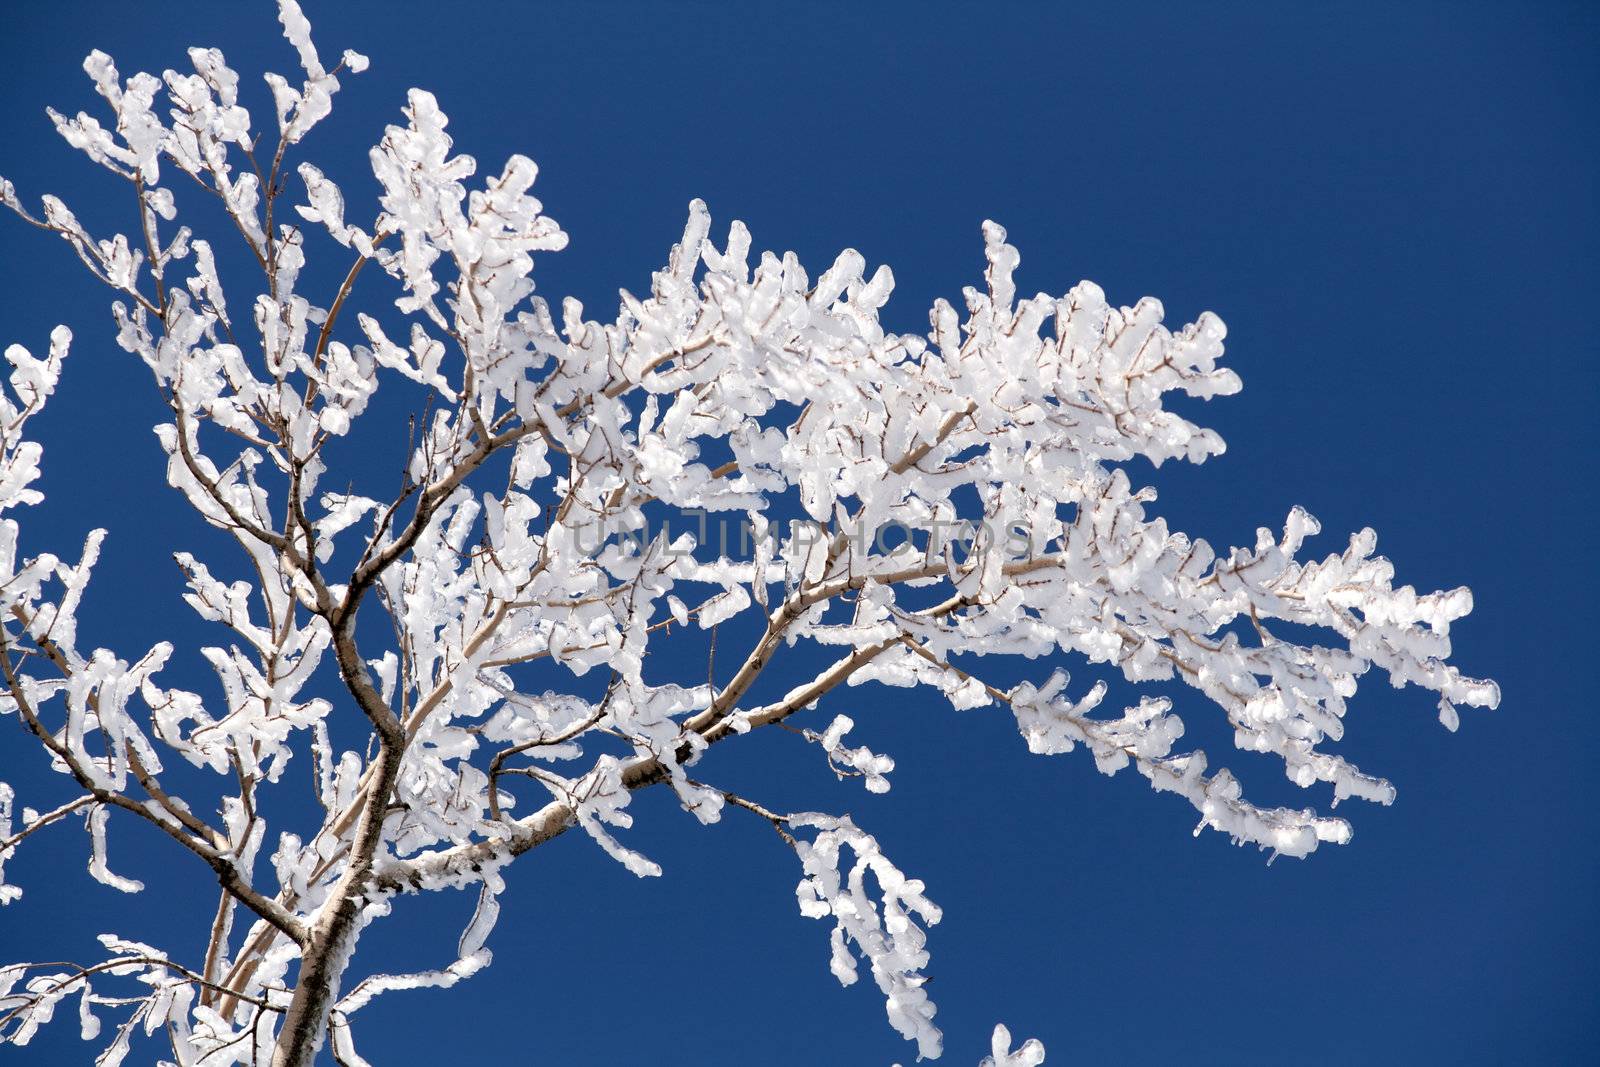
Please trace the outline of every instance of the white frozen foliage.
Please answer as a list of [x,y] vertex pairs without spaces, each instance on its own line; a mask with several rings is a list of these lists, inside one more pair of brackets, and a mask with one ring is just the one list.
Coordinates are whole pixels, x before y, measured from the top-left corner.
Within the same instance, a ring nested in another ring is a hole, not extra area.
[[[90,875],[116,892],[137,893],[106,833],[138,819],[164,833],[221,892],[203,957],[185,960],[108,934],[96,959],[0,967],[0,1041],[25,1045],[68,998],[106,1066],[158,1032],[179,1064],[308,1064],[322,1047],[356,1065],[355,1016],[377,994],[459,982],[487,965],[506,863],[575,827],[637,875],[660,874],[631,833],[630,796],[660,783],[703,823],[736,806],[769,821],[798,856],[800,911],[831,928],[833,974],[848,985],[865,969],[886,999],[888,1022],[929,1058],[942,1048],[924,972],[938,908],[848,816],[779,813],[690,776],[706,748],[805,713],[838,684],[931,685],[961,709],[1005,704],[1035,754],[1086,749],[1104,774],[1130,767],[1234,840],[1294,858],[1352,837],[1348,823],[1312,808],[1259,808],[1201,751],[1177,751],[1185,716],[1221,712],[1241,750],[1278,759],[1296,786],[1388,804],[1394,789],[1324,748],[1344,734],[1346,704],[1369,668],[1437,694],[1440,721],[1455,730],[1459,706],[1495,707],[1497,688],[1448,666],[1450,625],[1472,607],[1467,590],[1425,594],[1397,585],[1370,529],[1319,560],[1301,556],[1318,523],[1299,508],[1249,546],[1220,553],[1147,514],[1155,492],[1130,482],[1131,460],[1202,462],[1223,450],[1221,437],[1162,405],[1169,392],[1204,400],[1238,391],[1215,315],[1171,331],[1153,298],[1118,308],[1088,281],[1057,297],[1016,292],[1017,251],[994,222],[982,225],[987,269],[961,310],[936,302],[926,335],[892,335],[879,322],[894,279],[850,249],[813,280],[792,255],[752,254],[751,233],[734,221],[718,243],[700,201],[646,296],[625,293],[610,323],[534,295],[534,260],[567,242],[531,191],[537,167],[520,155],[479,181],[473,158],[454,154],[440,104],[418,89],[369,155],[382,196],[367,215],[298,150],[367,59],[351,51],[330,68],[295,0],[281,0],[279,17],[302,72],[268,76],[277,147],[267,156],[221,51],[191,49],[192,71],[122,77],[102,52],[84,64],[111,117],[51,115],[66,141],[130,184],[131,232],[95,237],[60,198],[32,207],[0,179],[0,201],[65,243],[112,290],[116,343],[147,367],[171,414],[156,431],[171,487],[243,552],[232,564],[177,553],[192,610],[227,636],[199,651],[218,679],[209,695],[163,684],[171,643],[119,652],[79,647],[77,619],[105,531],[91,533],[77,560],[20,551],[18,509],[38,502],[41,448],[25,431],[58,384],[71,336],[57,328],[44,358],[10,347],[10,391],[0,403],[0,708],[60,779],[57,794],[24,797],[0,783],[0,863],[52,823],[86,826]],[[359,935],[399,894],[474,886],[479,901],[454,958],[423,974],[355,976]],[[331,467],[382,385],[416,410],[401,487],[387,492]],[[1069,653],[1169,693],[1108,714],[1105,683],[1073,689],[1065,673],[1005,689],[978,677],[978,656],[1049,657]],[[831,769],[882,793],[894,760],[842,740],[855,723],[842,715],[820,730],[786,726],[821,747]],[[293,762],[314,781],[320,821],[268,823],[269,801]],[[757,686],[764,669],[800,641],[826,655],[814,678],[780,695]],[[757,535],[748,553],[682,531],[711,513],[731,514]],[[180,202],[212,197],[231,221],[209,240],[178,223]],[[671,643],[717,639],[722,683],[695,674]],[[1044,1050],[999,1028],[987,1064],[1038,1065]],[[369,263],[389,296],[359,312],[349,299]],[[312,253],[338,262],[331,292],[308,293]],[[18,907],[28,868],[0,868],[0,902]],[[918,534],[892,549],[872,534],[893,525]],[[857,690],[856,715],[871,726],[870,690]]]

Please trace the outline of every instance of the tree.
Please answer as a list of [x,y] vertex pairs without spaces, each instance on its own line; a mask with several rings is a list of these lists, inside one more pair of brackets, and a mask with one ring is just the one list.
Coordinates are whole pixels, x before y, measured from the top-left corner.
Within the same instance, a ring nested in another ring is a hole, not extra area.
[[[1423,595],[1399,586],[1368,530],[1319,562],[1298,559],[1317,523],[1303,511],[1223,555],[1146,515],[1155,494],[1130,480],[1133,460],[1204,462],[1223,441],[1165,405],[1170,393],[1204,400],[1238,390],[1214,315],[1170,332],[1154,299],[1119,309],[1086,281],[1059,298],[1016,294],[1017,251],[986,222],[984,286],[966,290],[966,316],[936,302],[927,336],[886,334],[879,320],[893,277],[848,250],[813,283],[793,256],[750,258],[751,235],[736,221],[718,250],[700,202],[646,299],[627,294],[610,325],[534,296],[533,257],[567,241],[530,192],[537,168],[520,156],[469,193],[474,161],[452,154],[444,113],[420,90],[370,155],[383,195],[371,226],[351,224],[337,184],[297,154],[362,55],[325,67],[295,0],[281,0],[280,19],[305,73],[299,88],[273,74],[277,148],[260,156],[234,73],[215,49],[192,49],[193,74],[122,76],[98,51],[84,65],[116,121],[52,115],[66,140],[133,187],[137,228],[97,240],[58,198],[33,211],[2,181],[0,198],[25,220],[65,240],[94,276],[117,291],[116,343],[145,362],[172,415],[157,431],[170,482],[203,520],[236,540],[250,581],[217,576],[227,565],[178,552],[190,607],[233,635],[201,651],[221,683],[209,697],[157,681],[175,648],[162,641],[134,660],[78,646],[76,618],[104,533],[92,534],[76,566],[47,553],[19,559],[17,518],[3,519],[2,702],[64,787],[59,796],[0,796],[0,861],[36,832],[74,817],[90,831],[90,874],[118,891],[142,888],[109,868],[106,827],[140,820],[172,840],[221,889],[206,952],[195,960],[108,935],[98,962],[0,966],[0,1038],[24,1045],[70,995],[87,1039],[115,1012],[101,1062],[121,1062],[138,1028],[165,1027],[178,1062],[309,1064],[327,1042],[339,1062],[358,1063],[350,1019],[381,992],[453,984],[485,966],[506,864],[575,827],[639,876],[660,872],[622,830],[632,792],[659,784],[707,824],[731,808],[768,822],[799,859],[801,914],[830,922],[833,973],[848,984],[866,963],[894,1027],[928,1057],[941,1051],[924,976],[937,908],[849,816],[782,812],[701,779],[704,751],[765,727],[787,728],[870,791],[886,790],[893,760],[845,742],[850,718],[796,725],[839,684],[936,687],[958,708],[1009,707],[1031,752],[1055,754],[1086,746],[1102,773],[1131,767],[1236,841],[1297,858],[1352,836],[1347,822],[1314,810],[1257,807],[1200,752],[1174,753],[1184,726],[1166,695],[1100,714],[1106,684],[1073,688],[1065,672],[1007,688],[984,680],[984,657],[1078,654],[1137,683],[1177,682],[1221,709],[1240,749],[1277,756],[1295,785],[1388,804],[1393,788],[1321,747],[1342,737],[1344,705],[1369,667],[1438,693],[1440,721],[1454,730],[1457,705],[1495,706],[1499,691],[1448,666],[1449,626],[1472,606],[1466,589]],[[473,887],[479,898],[454,962],[420,975],[361,974],[351,964],[362,931],[404,893]],[[63,326],[41,360],[14,346],[0,442],[0,510],[36,503],[41,447],[23,434],[58,382],[71,337]],[[379,385],[412,409],[400,488],[365,496],[335,464],[362,414],[382,415]],[[834,655],[805,685],[767,693],[762,673],[800,641]],[[175,175],[188,204],[216,198],[242,256],[179,226]],[[349,264],[324,307],[306,294],[308,248],[334,241]],[[368,263],[387,277],[393,308],[346,309]],[[995,1063],[1038,1063],[1043,1050],[996,1030]],[[697,666],[708,642],[722,668]]]

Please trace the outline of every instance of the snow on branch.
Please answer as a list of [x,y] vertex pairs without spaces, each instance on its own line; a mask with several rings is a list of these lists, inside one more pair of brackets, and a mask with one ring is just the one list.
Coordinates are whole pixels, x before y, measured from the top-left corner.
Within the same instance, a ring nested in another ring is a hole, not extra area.
[[[853,984],[858,977],[857,955],[868,964],[872,976],[885,996],[889,1021],[906,1039],[916,1041],[920,1057],[939,1057],[943,1037],[931,1021],[937,1010],[923,989],[928,978],[922,972],[929,962],[923,925],[936,925],[943,913],[923,893],[923,882],[907,877],[883,855],[875,838],[859,830],[848,818],[803,812],[784,819],[791,828],[816,830],[811,840],[794,839],[794,846],[806,874],[796,889],[802,915],[811,918],[833,918],[831,970],[843,986]],[[869,893],[868,873],[876,884],[877,900]],[[847,870],[843,850],[848,849],[854,858]]]

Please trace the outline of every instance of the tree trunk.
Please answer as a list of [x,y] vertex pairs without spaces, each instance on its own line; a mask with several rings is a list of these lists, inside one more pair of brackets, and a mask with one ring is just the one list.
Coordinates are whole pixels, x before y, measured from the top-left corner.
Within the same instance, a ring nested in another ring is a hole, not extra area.
[[[365,798],[361,818],[355,831],[348,868],[336,883],[312,926],[303,951],[295,989],[282,1023],[272,1060],[272,1067],[311,1067],[328,1033],[329,1015],[338,998],[340,984],[363,925],[362,914],[372,882],[372,866],[387,808],[404,752],[404,740],[397,721],[374,721],[381,727],[391,725],[377,756],[377,774]],[[352,686],[359,698],[377,699],[368,686]]]
[[342,893],[314,928],[303,956],[293,996],[284,1017],[271,1061],[272,1067],[312,1067],[318,1052],[326,1039],[330,1012],[338,997],[340,983],[360,931],[361,898],[359,893]]

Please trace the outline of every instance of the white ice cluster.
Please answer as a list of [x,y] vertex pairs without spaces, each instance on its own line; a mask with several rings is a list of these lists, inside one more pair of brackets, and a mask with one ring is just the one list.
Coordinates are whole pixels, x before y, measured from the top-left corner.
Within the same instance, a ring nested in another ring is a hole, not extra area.
[[[938,923],[942,911],[925,896],[923,882],[907,877],[882,854],[876,839],[860,830],[847,818],[805,812],[787,817],[790,826],[816,831],[811,840],[797,839],[794,844],[806,876],[796,888],[802,915],[812,918],[833,918],[831,970],[841,984],[850,985],[858,979],[857,954],[867,962],[876,983],[885,996],[890,1024],[906,1038],[917,1043],[919,1057],[934,1058],[941,1053],[941,1033],[931,1022],[936,1010],[923,988],[927,978],[922,972],[929,960],[924,926]],[[874,900],[867,877],[870,873],[878,895]],[[844,849],[854,855],[846,870]]]

